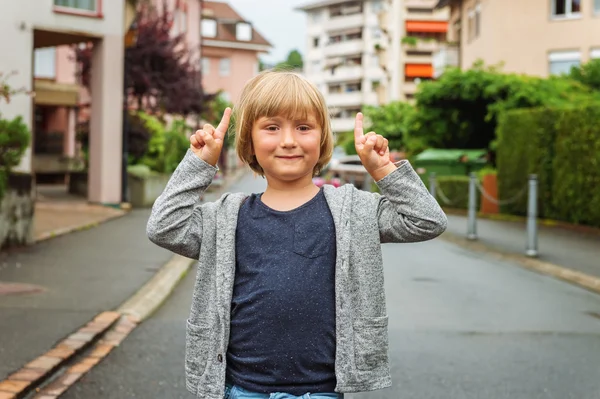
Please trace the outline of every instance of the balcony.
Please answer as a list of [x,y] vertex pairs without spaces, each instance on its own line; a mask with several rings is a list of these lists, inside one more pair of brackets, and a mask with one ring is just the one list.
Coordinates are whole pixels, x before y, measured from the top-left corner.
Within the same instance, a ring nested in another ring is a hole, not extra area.
[[361,39],[345,41],[343,41],[329,44],[324,47],[323,52],[325,56],[329,56],[348,55],[352,54],[363,53],[364,49],[364,41]]
[[437,5],[438,1],[439,0],[405,0],[404,3],[407,8],[423,8],[432,9]]
[[341,133],[353,131],[355,123],[355,118],[351,117],[348,117],[344,118],[336,118],[332,119],[332,128],[334,133]]
[[350,28],[358,28],[364,26],[365,22],[364,15],[363,13],[357,13],[359,14],[345,15],[333,17],[326,21],[325,25],[326,31],[338,31]]
[[403,93],[406,95],[412,95],[416,94],[417,90],[417,83],[413,81],[405,81],[403,85]]
[[362,65],[345,66],[343,65],[335,68],[334,73],[328,72],[325,76],[325,82],[346,81],[351,81],[362,80],[364,74]]
[[[401,43],[404,50],[421,51],[435,52],[439,50],[440,46],[440,42],[433,40],[423,40],[418,38],[414,38],[415,40],[415,44],[405,42]],[[408,39],[404,40],[408,42]]]
[[435,52],[432,58],[433,70],[433,78],[437,79],[443,74],[444,70],[448,67],[459,67],[459,48],[455,45],[452,46],[448,45],[445,46],[441,46],[439,50]]
[[379,61],[379,66],[382,68],[387,68],[389,64],[389,55],[387,50],[385,49],[383,49],[377,53]]
[[421,33],[434,34],[447,33],[448,29],[448,24],[447,20],[441,21],[432,20],[429,18],[426,20],[407,20],[405,24],[405,28],[408,36],[412,33]]
[[431,12],[422,12],[408,8],[406,15],[406,19],[417,21],[448,21],[449,17],[449,10],[447,9],[435,10],[431,10]]
[[346,107],[361,106],[363,103],[363,96],[361,91],[355,91],[353,92],[348,92],[329,94],[326,98],[328,106],[333,107]]
[[386,30],[389,28],[390,24],[390,12],[387,10],[382,10],[378,15],[378,22],[379,28],[380,26],[382,30]]
[[431,64],[432,60],[432,56],[430,55],[419,55],[405,54],[404,59],[406,64]]

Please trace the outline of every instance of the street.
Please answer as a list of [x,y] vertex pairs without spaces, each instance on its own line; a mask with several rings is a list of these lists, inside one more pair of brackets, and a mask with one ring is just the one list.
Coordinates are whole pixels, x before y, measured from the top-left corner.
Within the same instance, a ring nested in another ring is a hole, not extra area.
[[[350,399],[444,398],[535,399],[594,399],[600,397],[600,317],[600,297],[577,287],[465,250],[441,240],[426,243],[384,245],[393,388],[374,392],[345,395]],[[122,398],[192,398],[185,390],[183,364],[185,341],[185,321],[188,315],[195,275],[191,271],[157,313],[134,331],[120,346],[63,396],[67,399]],[[262,191],[265,181],[247,176],[231,190]]]

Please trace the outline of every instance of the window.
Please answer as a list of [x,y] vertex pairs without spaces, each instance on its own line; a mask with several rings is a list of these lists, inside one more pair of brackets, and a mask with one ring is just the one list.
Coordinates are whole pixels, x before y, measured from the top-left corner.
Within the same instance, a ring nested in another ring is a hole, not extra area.
[[354,92],[361,91],[361,86],[362,86],[360,82],[356,82],[358,83],[351,83],[347,84],[346,88],[346,92]]
[[34,55],[34,77],[36,78],[55,79],[56,75],[56,49],[53,47],[47,48],[36,49]]
[[229,76],[230,74],[231,64],[231,60],[228,58],[221,58],[219,64],[219,72],[220,76]]
[[217,36],[217,21],[212,19],[203,19],[202,22],[202,36],[207,37],[211,37],[213,38]]
[[203,75],[206,76],[210,74],[210,58],[204,57],[202,59],[202,67],[201,65]]
[[597,49],[592,49],[590,53],[590,58],[593,59],[600,59],[600,48],[595,48]]
[[313,46],[314,48],[318,48],[319,46],[319,38],[317,37],[315,38],[313,38]]
[[479,37],[481,30],[481,5],[482,4],[478,3],[475,8],[475,37]]
[[571,68],[575,66],[579,66],[581,62],[581,56],[579,51],[568,51],[564,52],[554,52],[549,55],[549,74],[554,75],[566,74],[570,72]]
[[470,40],[474,39],[475,35],[475,11],[473,8],[469,9],[467,13],[468,23],[468,33],[467,31],[468,36],[468,40]]
[[372,91],[375,92],[377,91],[380,86],[380,81],[372,81]]
[[552,17],[579,17],[581,12],[581,0],[552,0]]
[[594,12],[600,14],[600,0],[594,0]]
[[58,7],[70,8],[85,11],[93,12],[97,12],[97,0],[54,0],[54,5]]
[[173,24],[173,31],[176,36],[187,32],[187,13],[180,9],[178,9],[174,11],[173,16],[174,19]]
[[371,4],[371,8],[373,13],[378,13],[384,10],[383,2],[380,0],[373,0]]
[[322,12],[319,10],[310,13],[310,18],[312,23],[320,23],[322,19]]
[[311,68],[314,73],[317,73],[322,71],[321,62],[320,60],[313,60],[311,64]]
[[252,28],[250,24],[243,22],[241,22],[236,24],[236,39],[240,41],[250,41],[252,38]]
[[382,34],[382,30],[378,27],[374,27],[376,28],[373,28],[373,38],[381,38]]

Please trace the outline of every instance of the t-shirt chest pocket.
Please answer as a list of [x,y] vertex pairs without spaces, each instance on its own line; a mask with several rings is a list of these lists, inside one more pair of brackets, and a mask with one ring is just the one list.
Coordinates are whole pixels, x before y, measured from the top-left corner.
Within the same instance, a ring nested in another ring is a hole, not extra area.
[[332,242],[334,238],[333,226],[311,218],[311,219],[299,221],[295,221],[293,240],[293,252],[299,255],[309,258],[316,258],[324,255],[334,249]]

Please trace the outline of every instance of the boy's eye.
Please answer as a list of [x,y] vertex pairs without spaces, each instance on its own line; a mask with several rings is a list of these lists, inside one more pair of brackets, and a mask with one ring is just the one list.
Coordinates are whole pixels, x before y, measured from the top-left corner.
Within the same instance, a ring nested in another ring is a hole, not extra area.
[[274,131],[278,129],[278,126],[274,125],[269,125],[271,126],[267,126],[266,129],[270,131]]
[[304,126],[300,126],[299,129],[302,131],[307,131],[311,130],[311,127],[306,125],[302,125]]

